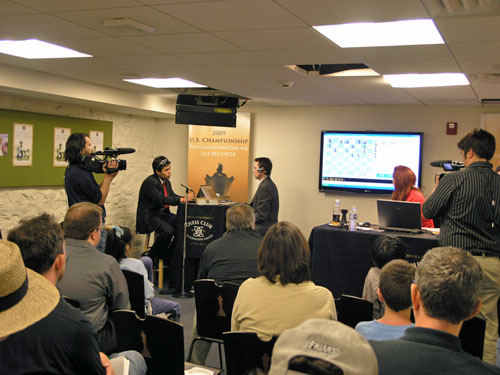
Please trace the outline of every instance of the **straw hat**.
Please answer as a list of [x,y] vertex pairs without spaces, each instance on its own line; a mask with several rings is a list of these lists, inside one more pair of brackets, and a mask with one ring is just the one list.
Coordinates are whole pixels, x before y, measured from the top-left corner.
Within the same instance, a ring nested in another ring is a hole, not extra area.
[[0,338],[7,336],[22,330],[44,318],[55,308],[60,299],[60,295],[57,289],[45,278],[32,270],[25,268],[19,248],[16,244],[4,240],[0,240]]

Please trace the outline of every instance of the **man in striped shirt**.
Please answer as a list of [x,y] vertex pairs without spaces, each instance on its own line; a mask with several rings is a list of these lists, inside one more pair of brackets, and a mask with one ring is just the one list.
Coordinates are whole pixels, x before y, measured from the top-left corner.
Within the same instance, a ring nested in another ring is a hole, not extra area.
[[454,246],[470,252],[480,264],[483,271],[483,282],[480,295],[483,305],[479,316],[487,321],[483,359],[488,362],[495,363],[495,348],[498,337],[498,325],[497,302],[500,295],[500,176],[494,172],[489,161],[493,156],[495,151],[495,139],[493,135],[483,129],[474,129],[463,137],[457,144],[463,158],[465,169],[445,176],[442,181],[438,181],[432,194],[423,205],[422,210],[425,217],[430,218],[440,217],[441,226],[439,246]]

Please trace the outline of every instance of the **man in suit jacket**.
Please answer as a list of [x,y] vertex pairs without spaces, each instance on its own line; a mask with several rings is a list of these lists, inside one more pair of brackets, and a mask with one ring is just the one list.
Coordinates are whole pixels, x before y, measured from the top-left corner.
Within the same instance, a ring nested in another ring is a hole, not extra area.
[[[152,166],[154,173],[145,179],[142,184],[140,189],[136,220],[136,232],[144,234],[156,231],[157,236],[155,241],[149,252],[150,256],[165,258],[167,255],[167,250],[175,230],[176,215],[170,212],[169,206],[175,206],[185,202],[185,198],[178,195],[173,192],[171,184],[169,180],[171,176],[171,162],[164,156],[158,156],[153,161]],[[175,254],[170,254],[172,266],[176,269]],[[194,194],[190,191],[188,195],[188,200],[194,200]]]
[[259,182],[259,186],[250,204],[254,208],[256,219],[256,225],[255,229],[264,236],[269,228],[278,221],[279,201],[279,197],[277,188],[271,178],[272,163],[269,158],[263,157],[255,159],[253,172],[254,176]]

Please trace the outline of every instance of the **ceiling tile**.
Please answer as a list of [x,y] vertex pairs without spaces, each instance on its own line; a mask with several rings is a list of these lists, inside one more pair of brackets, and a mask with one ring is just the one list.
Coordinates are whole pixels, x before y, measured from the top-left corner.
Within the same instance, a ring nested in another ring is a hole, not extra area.
[[82,1],[54,0],[14,0],[19,4],[45,12],[70,11],[74,10],[95,9],[110,8],[132,6],[140,5],[140,2],[133,0],[86,0]]
[[155,8],[161,10],[170,15],[190,24],[195,25],[205,31],[219,31],[260,29],[302,27],[306,25],[296,17],[271,0],[254,0],[250,1],[242,0],[228,0],[224,1],[206,2],[155,6]]
[[406,19],[411,19],[430,18],[419,0],[379,0],[375,1],[371,0],[310,0],[306,1],[302,0],[275,0],[275,1],[310,25],[316,25],[337,24],[355,22],[379,22]]
[[435,22],[441,34],[446,40],[449,43],[464,42],[477,42],[500,41],[500,15],[490,16],[474,16],[452,17],[437,19]]
[[104,37],[102,38],[81,39],[61,40],[55,40],[53,42],[84,53],[90,54],[95,57],[110,56],[143,55],[151,55],[159,53],[152,49],[144,47],[139,45],[119,38]]
[[38,11],[6,0],[0,0],[0,15],[12,15],[29,14],[38,13]]
[[302,28],[294,28],[263,30],[248,30],[238,31],[214,32],[213,34],[246,50],[254,51],[259,50],[272,50],[295,49],[307,49],[326,48],[330,47],[334,48],[338,48],[336,45],[322,37],[321,35],[309,27]]
[[449,47],[454,56],[460,61],[465,60],[489,60],[493,59],[500,60],[500,41],[498,42],[487,42],[465,43],[450,43]]
[[229,51],[238,51],[239,48],[219,38],[207,33],[194,33],[190,34],[161,35],[132,37],[125,37],[124,39],[162,52],[171,54],[180,53],[224,52]]
[[105,35],[97,31],[84,27],[75,24],[55,17],[47,14],[35,14],[31,15],[0,16],[0,31],[4,31],[16,35],[16,39],[35,38],[47,41],[56,39],[60,39],[62,34],[66,38],[83,38],[100,37]]
[[110,35],[121,36],[146,35],[152,35],[148,33],[141,31],[130,26],[110,27],[104,27],[104,20],[115,18],[129,18],[154,28],[154,34],[164,34],[177,33],[196,32],[200,30],[184,23],[148,6],[135,7],[119,8],[70,12],[55,13],[59,17],[83,25]]

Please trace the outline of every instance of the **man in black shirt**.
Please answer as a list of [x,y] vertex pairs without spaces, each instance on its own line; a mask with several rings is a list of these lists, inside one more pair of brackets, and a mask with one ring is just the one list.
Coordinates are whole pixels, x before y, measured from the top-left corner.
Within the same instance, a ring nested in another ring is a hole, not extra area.
[[[83,133],[72,133],[66,142],[65,159],[70,163],[65,172],[65,188],[68,199],[68,204],[70,208],[74,203],[85,202],[89,202],[97,204],[103,208],[103,223],[105,222],[106,212],[104,205],[110,189],[111,183],[118,173],[118,172],[111,173],[104,173],[104,180],[99,186],[91,173],[85,169],[85,159],[91,155],[92,151],[92,147],[90,139],[88,135]],[[97,247],[102,252],[104,252],[104,248],[106,236],[106,231],[103,229],[101,233],[101,240]],[[106,172],[106,168],[117,168],[118,164],[116,160],[108,162],[107,166],[103,166],[103,171]]]
[[484,352],[483,359],[490,363],[495,363],[495,350],[498,332],[497,302],[500,295],[500,176],[493,171],[492,166],[489,162],[495,153],[495,139],[493,135],[483,129],[475,129],[468,133],[457,143],[463,158],[465,169],[445,176],[439,181],[432,194],[423,205],[422,210],[425,217],[430,218],[439,217],[441,222],[441,229],[439,242],[440,246],[454,246],[470,252],[480,264],[483,270],[483,282],[480,296],[483,306],[478,316],[486,320],[487,324],[486,328]]

